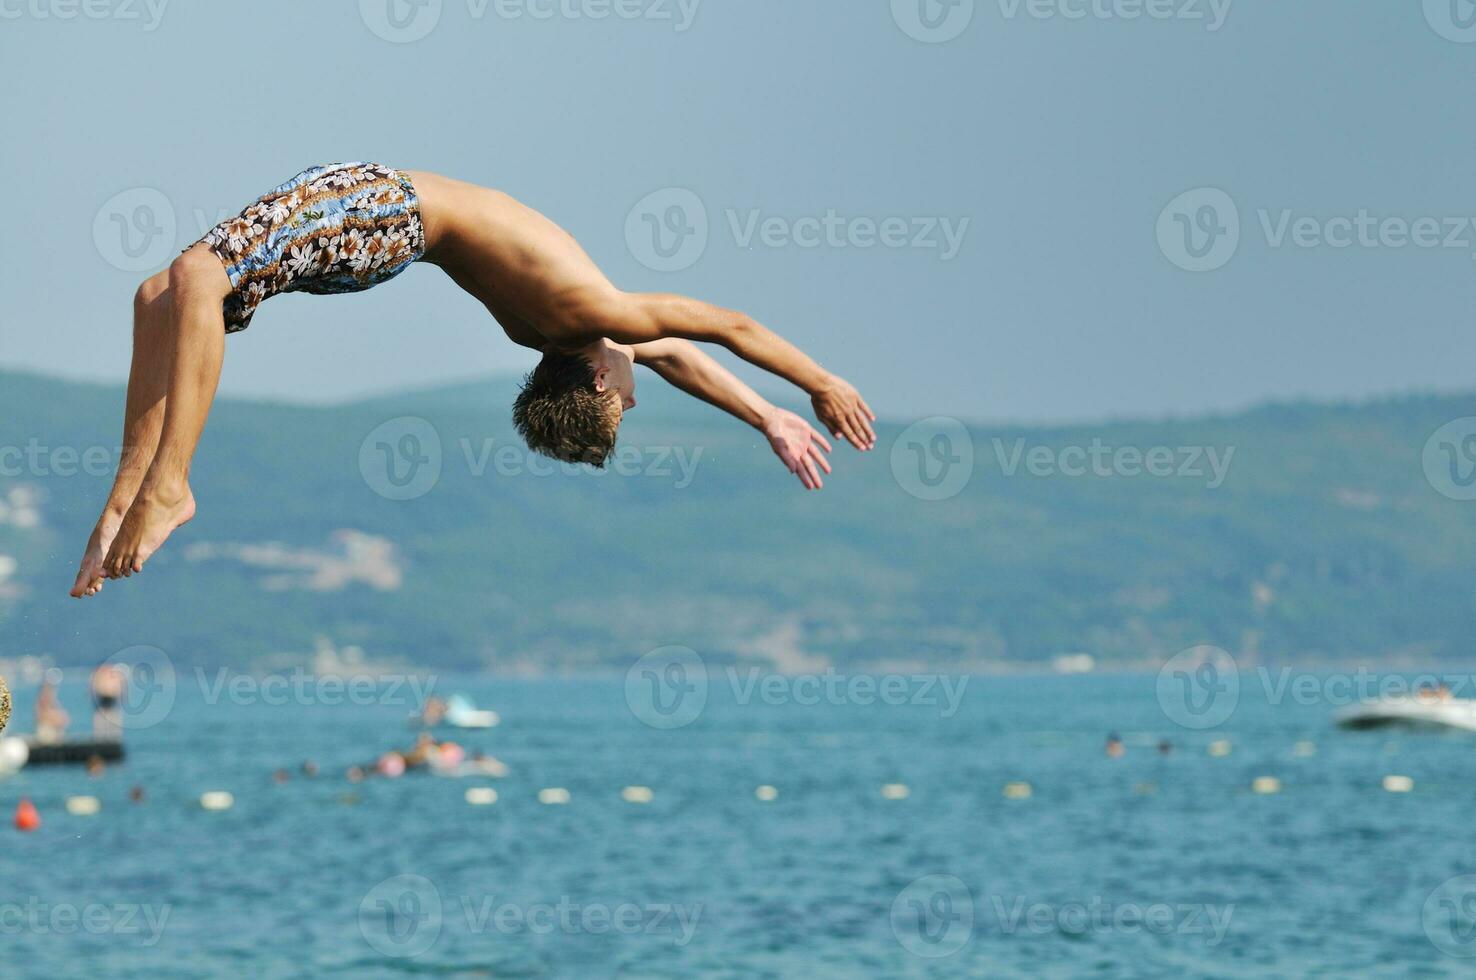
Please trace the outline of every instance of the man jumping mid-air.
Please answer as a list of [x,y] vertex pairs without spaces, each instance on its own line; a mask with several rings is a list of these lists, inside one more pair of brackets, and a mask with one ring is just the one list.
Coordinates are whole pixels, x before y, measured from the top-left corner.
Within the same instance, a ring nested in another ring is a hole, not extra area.
[[313,168],[285,183],[216,228],[139,288],[135,298],[134,349],[127,398],[122,457],[113,490],[89,542],[71,595],[94,596],[108,579],[137,574],[173,531],[196,515],[189,467],[215,395],[224,355],[224,335],[246,329],[259,303],[280,292],[341,293],[363,290],[388,280],[420,259],[438,266],[489,310],[513,342],[543,352],[514,406],[515,424],[531,449],[559,460],[603,466],[613,452],[623,414],[635,406],[633,364],[646,365],[672,384],[762,430],[782,462],[809,489],[820,489],[832,446],[800,416],[774,407],[690,342],[712,342],[805,390],[826,429],[863,451],[874,447],[873,414],[856,389],[747,316],[678,295],[624,293],[613,286],[571,236],[540,214],[499,192],[430,174],[359,163]]

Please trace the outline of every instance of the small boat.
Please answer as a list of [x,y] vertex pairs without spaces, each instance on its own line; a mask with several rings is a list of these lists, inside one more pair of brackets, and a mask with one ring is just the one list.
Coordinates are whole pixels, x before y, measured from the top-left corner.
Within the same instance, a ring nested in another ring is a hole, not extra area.
[[1476,731],[1476,699],[1442,699],[1411,696],[1407,697],[1389,697],[1365,701],[1341,711],[1335,718],[1335,722],[1341,729],[1364,730],[1393,727],[1424,729],[1449,729]]
[[500,719],[495,711],[477,709],[469,700],[459,695],[454,695],[447,700],[445,723],[453,727],[463,729],[488,729],[498,726]]

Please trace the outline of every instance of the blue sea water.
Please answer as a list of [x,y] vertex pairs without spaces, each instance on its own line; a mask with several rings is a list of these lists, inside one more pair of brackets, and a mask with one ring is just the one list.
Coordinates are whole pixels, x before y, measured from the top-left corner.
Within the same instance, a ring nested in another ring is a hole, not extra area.
[[[267,705],[252,696],[209,699],[196,681],[182,678],[174,708],[156,725],[129,733],[129,761],[94,779],[77,768],[29,769],[0,782],[0,976],[8,978],[329,977],[1075,977],[1460,976],[1476,972],[1472,874],[1476,869],[1475,737],[1335,731],[1326,698],[1271,700],[1251,684],[1223,725],[1201,731],[1177,726],[1159,703],[1153,676],[968,678],[955,714],[943,704],[792,703],[793,687],[746,700],[727,678],[714,680],[703,712],[684,728],[653,729],[632,711],[623,679],[519,681],[439,677],[437,693],[464,692],[502,714],[500,728],[459,737],[511,767],[502,780],[410,776],[349,784],[343,770],[411,740],[406,690],[368,704],[329,704],[322,689]],[[34,834],[12,831],[8,818],[21,796],[36,802],[45,824]],[[63,803],[77,793],[100,797],[100,815],[71,816]],[[197,801],[209,789],[233,793],[233,809],[207,813]],[[495,786],[496,805],[468,806],[468,786]],[[1413,793],[1388,793],[1380,784],[1390,773],[1413,778]],[[1127,754],[1109,760],[1102,747],[1109,730],[1122,733]],[[623,786],[649,786],[654,798],[642,806],[621,799]],[[24,729],[33,690],[18,689],[16,729]],[[79,684],[62,691],[75,718],[86,713]],[[567,805],[541,805],[540,789],[566,788]],[[1254,779],[1278,778],[1280,793],[1252,793]],[[1029,782],[1029,798],[1005,798],[1010,782]],[[886,784],[906,784],[906,798],[884,798]],[[308,779],[296,767],[311,757],[322,771]],[[765,803],[754,794],[764,784],[779,794]]]

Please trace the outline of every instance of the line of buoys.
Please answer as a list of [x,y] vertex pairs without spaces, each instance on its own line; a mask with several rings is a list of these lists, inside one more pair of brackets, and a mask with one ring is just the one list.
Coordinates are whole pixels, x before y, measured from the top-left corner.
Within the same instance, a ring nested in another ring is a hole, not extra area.
[[20,801],[14,816],[14,824],[16,829],[22,832],[32,832],[39,829],[42,822],[38,810],[28,798],[24,798]]
[[557,787],[541,789],[538,794],[538,799],[541,804],[548,805],[564,805],[570,803],[571,795],[567,789]]
[[497,791],[490,787],[473,787],[467,789],[464,795],[465,801],[469,804],[475,806],[489,806],[495,804],[498,799]]

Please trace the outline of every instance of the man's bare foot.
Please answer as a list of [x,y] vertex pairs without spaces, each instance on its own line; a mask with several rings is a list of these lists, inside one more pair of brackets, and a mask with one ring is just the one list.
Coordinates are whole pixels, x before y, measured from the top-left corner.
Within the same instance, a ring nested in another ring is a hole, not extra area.
[[196,512],[195,499],[186,485],[179,495],[152,490],[141,492],[131,507],[103,563],[104,574],[109,578],[125,578],[142,571],[145,564],[162,546],[174,530],[191,520]]
[[101,517],[90,538],[75,581],[70,593],[74,597],[91,597],[101,591],[106,580],[103,568],[104,560],[122,524],[124,515],[109,511]]

